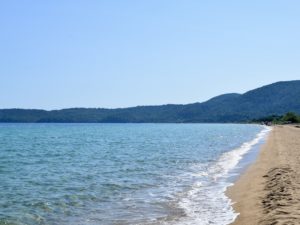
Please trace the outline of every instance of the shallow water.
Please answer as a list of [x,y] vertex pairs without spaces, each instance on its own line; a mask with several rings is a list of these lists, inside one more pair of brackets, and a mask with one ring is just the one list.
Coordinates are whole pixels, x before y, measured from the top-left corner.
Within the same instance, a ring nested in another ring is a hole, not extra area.
[[55,224],[60,225],[109,224],[229,224],[235,216],[228,199],[223,192],[230,183],[231,172],[240,160],[263,135],[256,136],[265,128],[255,125],[209,124],[0,124],[0,224]]

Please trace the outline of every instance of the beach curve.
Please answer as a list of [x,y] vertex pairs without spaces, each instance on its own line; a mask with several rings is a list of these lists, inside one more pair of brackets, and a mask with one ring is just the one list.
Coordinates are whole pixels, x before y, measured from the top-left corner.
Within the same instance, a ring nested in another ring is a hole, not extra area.
[[257,160],[246,171],[233,186],[229,187],[226,193],[234,202],[233,207],[235,211],[239,213],[239,215],[232,225],[242,225],[249,224],[253,225],[288,224],[299,224],[300,218],[300,200],[299,202],[300,190],[300,129],[296,126],[275,126],[269,136],[266,143],[263,146]]

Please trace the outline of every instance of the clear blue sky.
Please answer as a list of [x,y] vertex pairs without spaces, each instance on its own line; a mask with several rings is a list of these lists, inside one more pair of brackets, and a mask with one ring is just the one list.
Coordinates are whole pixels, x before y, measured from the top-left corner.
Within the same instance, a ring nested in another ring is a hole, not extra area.
[[169,0],[60,0],[10,0],[0,1],[0,108],[33,108],[56,109],[70,107],[119,107],[173,103],[185,103],[200,102],[220,94],[230,92],[243,92],[263,85],[281,80],[291,80],[300,79],[300,1],[259,0],[243,1],[237,0],[233,1]]

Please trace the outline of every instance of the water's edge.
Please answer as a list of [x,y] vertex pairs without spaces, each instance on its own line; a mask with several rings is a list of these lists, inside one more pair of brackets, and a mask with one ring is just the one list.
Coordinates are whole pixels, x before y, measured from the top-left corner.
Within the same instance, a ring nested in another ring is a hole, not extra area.
[[[180,217],[172,218],[168,221],[153,224],[174,225],[195,225],[193,224],[203,225],[212,224],[225,225],[232,224],[238,215],[238,213],[234,211],[233,206],[234,202],[226,195],[227,188],[235,184],[235,182],[252,163],[256,160],[261,146],[265,141],[270,129],[269,127],[262,127],[262,130],[258,132],[254,138],[241,144],[239,147],[232,149],[222,154],[215,163],[211,165],[206,173],[199,175],[208,177],[211,181],[207,183],[197,182],[190,188],[187,195],[183,196],[178,203],[179,208],[184,210],[184,214]],[[199,210],[199,205],[203,208],[214,208],[214,210],[203,211]]]
[[234,210],[233,206],[235,203],[226,193],[228,189],[229,188],[235,185],[235,184],[239,179],[247,170],[252,164],[254,164],[257,159],[261,149],[264,144],[265,144],[270,132],[273,131],[271,127],[264,126],[263,130],[257,134],[256,138],[249,142],[244,143],[241,147],[242,149],[244,145],[249,145],[249,147],[247,151],[246,151],[242,154],[240,159],[236,166],[228,173],[232,175],[227,179],[231,182],[230,183],[224,190],[224,194],[229,201],[231,210],[234,214],[234,216],[229,224],[232,224],[236,219],[239,214],[239,213]]

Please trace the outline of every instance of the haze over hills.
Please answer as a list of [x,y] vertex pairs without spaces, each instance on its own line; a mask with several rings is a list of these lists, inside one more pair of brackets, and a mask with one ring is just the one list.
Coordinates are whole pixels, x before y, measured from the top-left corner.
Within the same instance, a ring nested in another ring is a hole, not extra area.
[[222,122],[226,123],[233,122],[246,122],[255,119],[271,115],[281,115],[287,112],[293,112],[300,113],[300,80],[295,81],[288,81],[275,83],[252,90],[243,94],[234,93],[221,95],[213,98],[205,102],[182,105],[171,104],[158,106],[141,106],[117,109],[89,108],[76,108],[48,111],[44,110],[20,109],[0,109],[0,122],[34,122],[38,123],[45,122],[78,122],[87,123],[91,122],[102,123],[127,123],[131,122],[136,123],[156,123],[160,122],[173,123],[193,123],[200,122],[213,123]]

